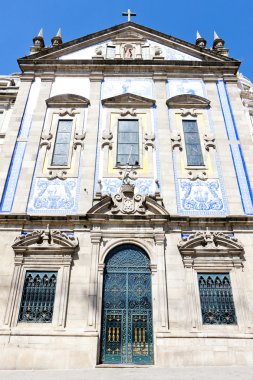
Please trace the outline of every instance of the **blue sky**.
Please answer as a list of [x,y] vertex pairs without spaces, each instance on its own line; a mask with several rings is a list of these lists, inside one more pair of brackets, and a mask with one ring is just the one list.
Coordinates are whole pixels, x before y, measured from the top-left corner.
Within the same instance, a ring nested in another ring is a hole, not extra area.
[[50,44],[51,37],[56,34],[58,27],[62,28],[64,42],[71,40],[126,21],[120,14],[130,8],[138,14],[133,19],[136,23],[141,24],[185,40],[194,43],[197,29],[207,41],[208,48],[212,45],[214,29],[225,41],[225,45],[230,51],[230,56],[242,61],[240,71],[253,81],[253,35],[252,31],[253,21],[253,0],[242,0],[238,2],[234,0],[215,0],[209,1],[201,0],[158,0],[154,1],[146,0],[70,0],[42,0],[38,1],[26,0],[14,0],[10,1],[2,0],[1,7],[0,40],[1,57],[0,64],[0,74],[7,74],[19,71],[16,59],[28,54],[32,39],[43,26],[46,45]]

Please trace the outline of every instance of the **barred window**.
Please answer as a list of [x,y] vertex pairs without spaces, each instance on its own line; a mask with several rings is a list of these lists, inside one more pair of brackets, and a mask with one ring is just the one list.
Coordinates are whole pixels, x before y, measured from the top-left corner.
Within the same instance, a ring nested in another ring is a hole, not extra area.
[[186,152],[187,160],[187,164],[190,166],[200,166],[204,165],[203,155],[202,152],[197,122],[196,120],[183,120],[183,127],[185,143]]
[[26,273],[23,291],[19,313],[18,320],[19,322],[38,323],[48,323],[52,322],[54,304],[56,283],[57,276],[57,272],[34,272],[28,271]]
[[117,166],[129,164],[132,165],[139,165],[139,124],[138,120],[118,120],[118,128],[117,151]]
[[57,130],[55,142],[54,149],[52,157],[52,161],[51,165],[54,166],[66,166],[68,165],[69,153],[70,144],[72,132],[72,128],[73,120],[59,120]]
[[230,279],[229,273],[214,273],[210,274],[198,273],[198,280],[203,324],[236,324],[237,322]]

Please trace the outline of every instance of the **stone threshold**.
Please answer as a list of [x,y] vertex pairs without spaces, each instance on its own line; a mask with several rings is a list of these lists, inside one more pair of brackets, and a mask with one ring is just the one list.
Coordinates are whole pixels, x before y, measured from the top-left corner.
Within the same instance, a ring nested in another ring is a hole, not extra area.
[[121,368],[151,368],[155,366],[151,364],[150,365],[146,365],[130,364],[129,364],[99,364],[94,367],[96,368],[116,368],[114,369]]

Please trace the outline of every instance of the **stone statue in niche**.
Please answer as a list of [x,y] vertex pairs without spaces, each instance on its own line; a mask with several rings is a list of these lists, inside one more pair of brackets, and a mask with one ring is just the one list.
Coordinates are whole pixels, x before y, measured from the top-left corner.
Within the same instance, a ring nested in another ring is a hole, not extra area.
[[125,45],[124,48],[124,57],[128,59],[131,58],[133,58],[133,46],[131,45]]

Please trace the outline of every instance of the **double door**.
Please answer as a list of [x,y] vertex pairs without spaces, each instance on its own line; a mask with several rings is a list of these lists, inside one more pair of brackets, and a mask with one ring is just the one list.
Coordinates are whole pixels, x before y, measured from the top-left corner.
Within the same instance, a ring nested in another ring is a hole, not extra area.
[[103,299],[102,329],[101,334],[101,363],[112,363],[119,364],[123,363],[134,364],[153,364],[153,358],[152,306],[151,289],[151,276],[149,268],[141,268],[130,267],[125,268],[107,268],[104,276]]

